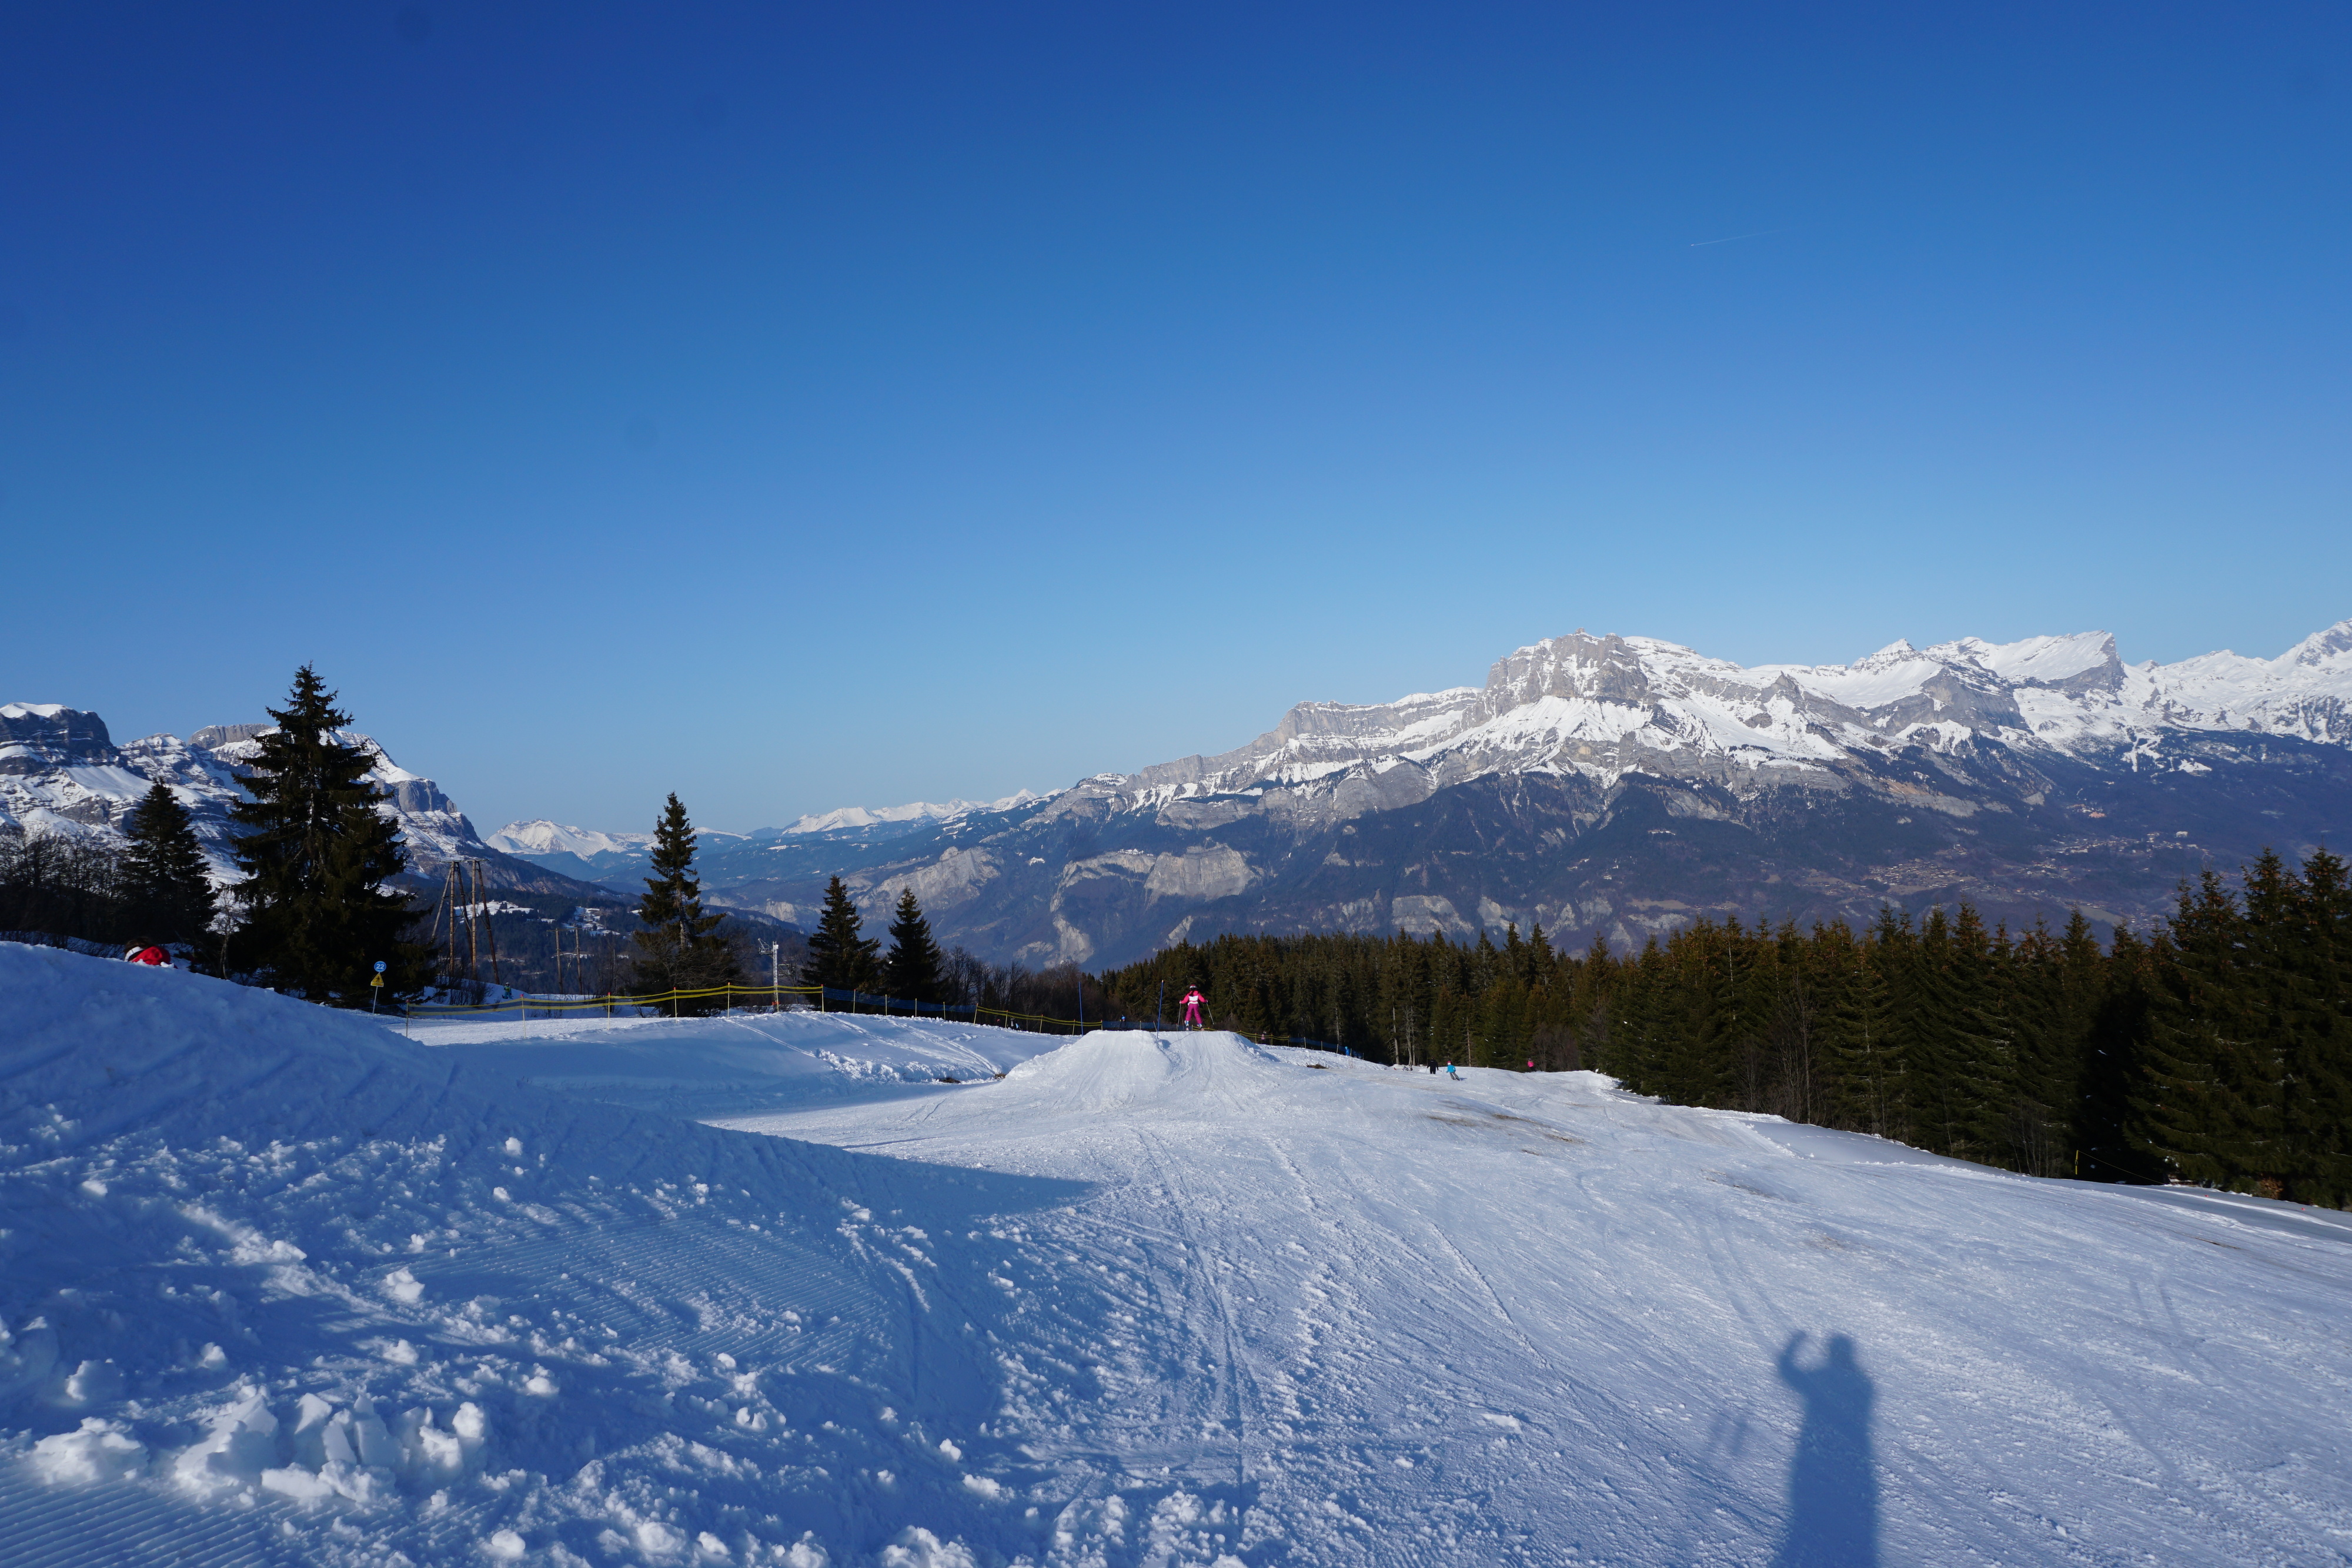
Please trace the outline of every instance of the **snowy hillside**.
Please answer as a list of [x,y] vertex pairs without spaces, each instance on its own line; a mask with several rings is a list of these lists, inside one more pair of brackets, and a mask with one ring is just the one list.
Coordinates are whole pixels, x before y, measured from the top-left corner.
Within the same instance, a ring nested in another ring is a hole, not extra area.
[[2341,1331],[2352,1249],[2345,1218],[2249,1199],[2029,1181],[1812,1128],[1638,1102],[1591,1075],[1430,1077],[1207,1036],[1093,1035],[1071,1043],[956,1026],[833,1017],[454,1026],[425,1039],[194,977],[0,946],[0,1561],[418,1563],[1143,1565],[1876,1563],[2291,1563],[2341,1560],[2352,1537],[2352,1343]]

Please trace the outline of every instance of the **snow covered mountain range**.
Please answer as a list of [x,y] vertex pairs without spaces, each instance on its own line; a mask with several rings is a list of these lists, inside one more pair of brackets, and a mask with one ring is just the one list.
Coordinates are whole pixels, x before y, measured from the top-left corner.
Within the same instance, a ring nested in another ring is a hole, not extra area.
[[911,884],[949,939],[1032,964],[1124,962],[1170,942],[1230,930],[1449,931],[1541,923],[1557,937],[1628,945],[1705,915],[1806,920],[1966,900],[2020,922],[2080,906],[2102,924],[2148,921],[2198,867],[2352,837],[2352,619],[2267,660],[2219,652],[2170,664],[2126,664],[2107,633],[1886,648],[1848,665],[1738,665],[1657,639],[1577,633],[1520,648],[1495,664],[1486,683],[1374,705],[1303,704],[1235,751],[1094,778],[1023,806],[972,812],[846,855],[770,855],[781,875],[734,877],[756,867],[730,859],[723,898],[805,921],[827,873],[841,870],[873,912]]
[[[238,879],[228,849],[228,809],[242,794],[238,770],[249,768],[268,724],[206,726],[184,739],[163,733],[116,746],[100,715],[53,704],[0,704],[0,820],[38,832],[62,832],[121,841],[131,813],[154,780],[166,782],[187,809],[218,884]],[[431,779],[400,768],[374,739],[356,731],[338,733],[374,758],[367,777],[388,795],[387,810],[400,821],[417,873],[428,877],[452,859],[485,860],[493,885],[560,891],[551,873],[486,845],[464,814]]]
[[[1124,963],[1169,943],[1230,931],[1475,931],[1541,923],[1558,940],[1631,945],[1702,917],[1869,919],[1877,909],[1967,901],[2021,923],[2081,907],[2101,924],[2147,923],[2200,866],[2352,841],[2352,619],[2265,660],[2221,652],[2167,664],[2126,663],[2106,633],[1890,646],[1848,665],[1739,665],[1656,639],[1576,633],[1521,648],[1496,662],[1486,683],[1371,705],[1303,704],[1234,751],[1089,778],[1049,795],[835,810],[746,834],[704,831],[698,868],[717,901],[805,925],[837,873],[872,916],[912,885],[945,941],[1031,965]],[[49,704],[0,706],[0,817],[37,828],[112,834],[152,779],[175,786],[225,873],[226,810],[260,726],[227,726],[114,745],[98,716]],[[460,855],[489,860],[497,885],[638,893],[651,836],[520,821],[485,839],[437,787],[371,749],[423,871]]]
[[[760,860],[757,852],[793,840],[818,839],[831,844],[878,842],[971,813],[1009,810],[1045,798],[1025,789],[994,801],[915,802],[885,808],[849,807],[802,817],[784,828],[761,828],[748,834],[698,829],[698,863],[708,877],[712,861],[743,852],[751,857],[740,873],[719,872],[720,881],[743,881],[773,870],[772,862]],[[601,876],[634,891],[647,864],[655,837],[650,833],[599,831],[542,820],[512,821],[487,837],[489,845],[570,875],[593,879]]]

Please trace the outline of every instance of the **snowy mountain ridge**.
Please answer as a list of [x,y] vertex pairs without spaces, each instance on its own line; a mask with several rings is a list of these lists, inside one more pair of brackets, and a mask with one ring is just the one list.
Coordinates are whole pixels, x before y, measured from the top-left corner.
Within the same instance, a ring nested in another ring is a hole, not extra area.
[[[128,819],[153,781],[167,783],[187,810],[218,886],[242,880],[229,850],[229,807],[245,795],[239,777],[259,753],[259,739],[275,727],[262,724],[208,726],[184,738],[160,733],[115,746],[100,716],[55,704],[0,704],[0,822],[13,822],[31,831],[87,835],[123,842]],[[431,779],[400,767],[373,737],[344,729],[337,737],[373,759],[366,777],[387,795],[384,810],[400,823],[415,869],[426,873],[455,859],[501,858],[479,838],[469,821]]]
[[[1050,794],[835,810],[749,834],[704,831],[698,867],[715,902],[806,925],[836,873],[871,917],[911,887],[947,940],[1001,962],[1108,964],[1223,931],[1441,931],[1461,937],[1512,922],[1626,946],[1706,917],[1870,920],[1880,907],[1973,902],[1990,915],[2028,923],[2080,907],[2103,925],[2159,917],[2179,880],[2273,847],[2294,854],[2352,840],[2352,619],[2263,659],[2222,651],[2169,664],[2126,664],[2107,632],[1889,645],[1848,664],[1736,664],[1661,639],[1578,632],[1522,646],[1495,663],[1484,685],[1414,694],[1386,704],[1300,703],[1267,732],[1229,752],[1090,777]],[[112,746],[98,716],[50,704],[0,707],[0,820],[110,834],[153,777],[180,788],[224,869],[226,808],[258,727],[236,725]],[[626,897],[638,893],[649,836],[518,821],[486,842],[432,782],[399,768],[367,741],[420,862],[512,855],[503,874],[598,881]]]
[[[1088,778],[1024,808],[903,836],[840,868],[861,908],[879,915],[900,888],[914,888],[947,938],[1027,964],[1114,963],[1224,931],[1441,931],[1462,938],[1513,922],[1625,947],[1706,917],[1871,920],[1880,907],[1961,903],[2026,924],[2081,907],[2098,924],[2145,923],[2169,908],[2172,887],[2204,866],[2352,839],[2352,621],[2342,622],[2268,659],[2220,652],[2169,664],[2126,664],[2108,632],[1889,645],[1850,664],[1739,665],[1662,639],[1578,632],[1526,645],[1496,661],[1484,685],[1414,694],[1386,704],[1303,703],[1235,750]],[[710,878],[723,901],[803,919],[824,884],[814,865]]]
[[531,855],[567,853],[584,859],[599,853],[631,853],[649,850],[655,840],[651,833],[610,833],[560,824],[545,819],[511,822],[486,837],[486,843],[509,853]]
[[779,831],[782,836],[818,835],[881,825],[945,821],[975,813],[1010,810],[1047,798],[1025,789],[992,801],[975,801],[960,799],[942,803],[919,801],[877,809],[849,807],[803,816]]
[[1660,639],[1576,633],[1522,647],[1495,663],[1486,683],[1375,705],[1299,704],[1272,730],[1230,753],[1174,762],[1087,784],[1139,810],[1208,797],[1352,780],[1365,803],[1393,801],[1491,773],[1575,771],[1606,786],[1631,772],[1706,778],[1736,789],[1759,787],[1760,770],[1818,775],[1837,760],[1916,744],[1945,752],[1979,738],[2088,758],[2146,750],[2168,735],[2284,736],[2336,745],[2352,744],[2352,618],[2266,661],[2221,651],[2173,664],[2125,665],[2107,632],[2035,637],[2000,645],[1969,637],[1919,650],[1902,640],[1850,664],[1740,666]]
[[[698,840],[728,842],[771,843],[780,839],[868,832],[873,830],[946,821],[978,812],[1007,811],[1047,798],[1024,789],[993,801],[912,802],[883,808],[848,807],[803,815],[782,829],[758,829],[746,835],[698,828]],[[587,862],[598,855],[640,856],[650,851],[655,840],[651,833],[602,831],[541,820],[512,821],[488,836],[487,842],[509,853],[530,856],[568,854]]]

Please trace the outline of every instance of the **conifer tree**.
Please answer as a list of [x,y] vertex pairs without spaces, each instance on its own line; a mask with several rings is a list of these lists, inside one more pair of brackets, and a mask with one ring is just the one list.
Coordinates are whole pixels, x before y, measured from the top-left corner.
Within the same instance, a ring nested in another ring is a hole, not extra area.
[[2139,1146],[2185,1180],[2247,1190],[2263,1176],[2276,1133],[2274,1109],[2263,1087],[2274,1075],[2275,1046],[2261,1016],[2259,989],[2247,983],[2246,916],[2210,868],[2202,873],[2195,895],[2183,886],[2168,939],[2159,945],[2143,1068],[2134,1096],[2134,1137]]
[[405,896],[384,887],[407,866],[396,821],[379,808],[385,796],[365,779],[373,758],[336,733],[352,721],[308,664],[297,671],[286,710],[266,710],[277,727],[258,737],[258,752],[242,782],[249,798],[232,806],[236,858],[247,877],[236,890],[244,910],[236,945],[238,963],[313,999],[353,1006],[367,996],[373,963],[384,961],[394,990],[411,989],[424,978],[424,950],[404,937],[414,919]]
[[2135,1102],[2149,1074],[2148,1021],[2165,944],[2143,942],[2127,927],[2118,926],[2082,1049],[2079,1087],[2073,1108],[2074,1146],[2073,1172],[2084,1180],[2146,1185],[2162,1182],[2166,1174],[2163,1157],[2150,1150],[2143,1136],[2143,1117]]
[[1856,943],[1844,926],[1816,932],[1816,944],[1824,946],[1823,988],[1830,998],[1824,1008],[1824,1056],[1832,1080],[1827,1096],[1831,1124],[1883,1136],[1898,1136],[1899,1108],[1902,1102],[1890,989],[1874,946]]
[[902,890],[888,933],[892,946],[882,966],[881,988],[888,998],[919,1003],[937,1003],[940,998],[942,957],[911,886]]
[[642,993],[723,986],[741,978],[740,960],[732,944],[717,933],[725,915],[704,911],[698,879],[691,872],[698,838],[678,797],[671,792],[656,825],[646,892],[641,897],[636,914],[643,928],[632,934],[635,985]]
[[2287,1070],[2285,1134],[2289,1157],[2285,1196],[2297,1201],[2342,1208],[2352,1204],[2352,887],[2344,860],[2322,848],[2305,861],[2296,891],[2297,934],[2285,956],[2294,972],[2294,1007],[2284,1063]]
[[839,875],[831,877],[817,929],[808,939],[808,956],[803,973],[803,983],[855,991],[876,991],[879,985],[878,940],[863,937],[861,919]]
[[146,939],[160,943],[195,943],[205,936],[216,915],[215,897],[204,855],[187,813],[170,787],[157,779],[134,810],[128,823],[129,846],[121,860],[122,890],[132,918]]

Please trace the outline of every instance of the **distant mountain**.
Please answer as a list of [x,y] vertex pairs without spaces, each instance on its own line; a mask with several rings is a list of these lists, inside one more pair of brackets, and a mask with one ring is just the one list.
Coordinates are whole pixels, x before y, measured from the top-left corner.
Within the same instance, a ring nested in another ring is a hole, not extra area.
[[894,836],[888,830],[910,831],[928,824],[980,812],[1003,812],[1045,798],[1024,789],[992,802],[976,802],[960,800],[945,803],[919,802],[877,809],[850,807],[814,815],[805,815],[779,832],[785,837],[819,835],[836,839],[856,835],[873,839]]
[[[1045,799],[1025,789],[993,802],[917,802],[878,809],[853,807],[802,817],[785,828],[761,828],[746,835],[698,829],[697,871],[712,886],[805,874],[808,865],[832,865],[842,847],[878,844],[978,813],[1003,812]],[[488,837],[490,844],[566,875],[594,880],[635,895],[649,868],[652,834],[601,832],[542,821],[511,822]]]
[[601,853],[628,854],[647,852],[655,840],[651,833],[607,833],[564,826],[541,820],[526,822],[514,822],[488,836],[485,841],[502,852],[520,855],[566,854],[581,858]]
[[[1485,684],[1367,706],[1301,704],[1259,738],[1229,753],[1092,778],[1046,798],[946,819],[878,843],[736,851],[710,882],[719,898],[806,924],[828,873],[842,872],[871,914],[911,884],[945,940],[1026,963],[1119,963],[1178,940],[1226,931],[1443,930],[1456,936],[1540,922],[1557,939],[1632,945],[1705,915],[1808,921],[1967,900],[2015,923],[2081,906],[2102,925],[2147,922],[2168,908],[2177,882],[2209,862],[2231,868],[2269,843],[2291,853],[2352,840],[2352,620],[2267,660],[2217,653],[2168,665],[2125,664],[2106,633],[1885,648],[1850,665],[1743,667],[1651,638],[1572,634],[1522,648],[1496,662]],[[767,855],[776,874],[735,879]]]
[[[190,814],[217,883],[239,880],[230,854],[228,808],[244,794],[239,779],[258,752],[258,738],[273,727],[259,724],[213,726],[196,730],[184,740],[163,733],[116,746],[100,716],[55,704],[0,704],[0,818],[36,831],[62,831],[121,841],[130,814],[155,779],[171,785]],[[359,732],[342,731],[340,737],[374,758],[367,778],[388,793],[386,810],[401,823],[417,883],[428,883],[454,859],[481,860],[493,887],[520,892],[601,896],[604,891],[507,855],[481,840],[467,819],[432,780],[398,767],[374,739]]]

